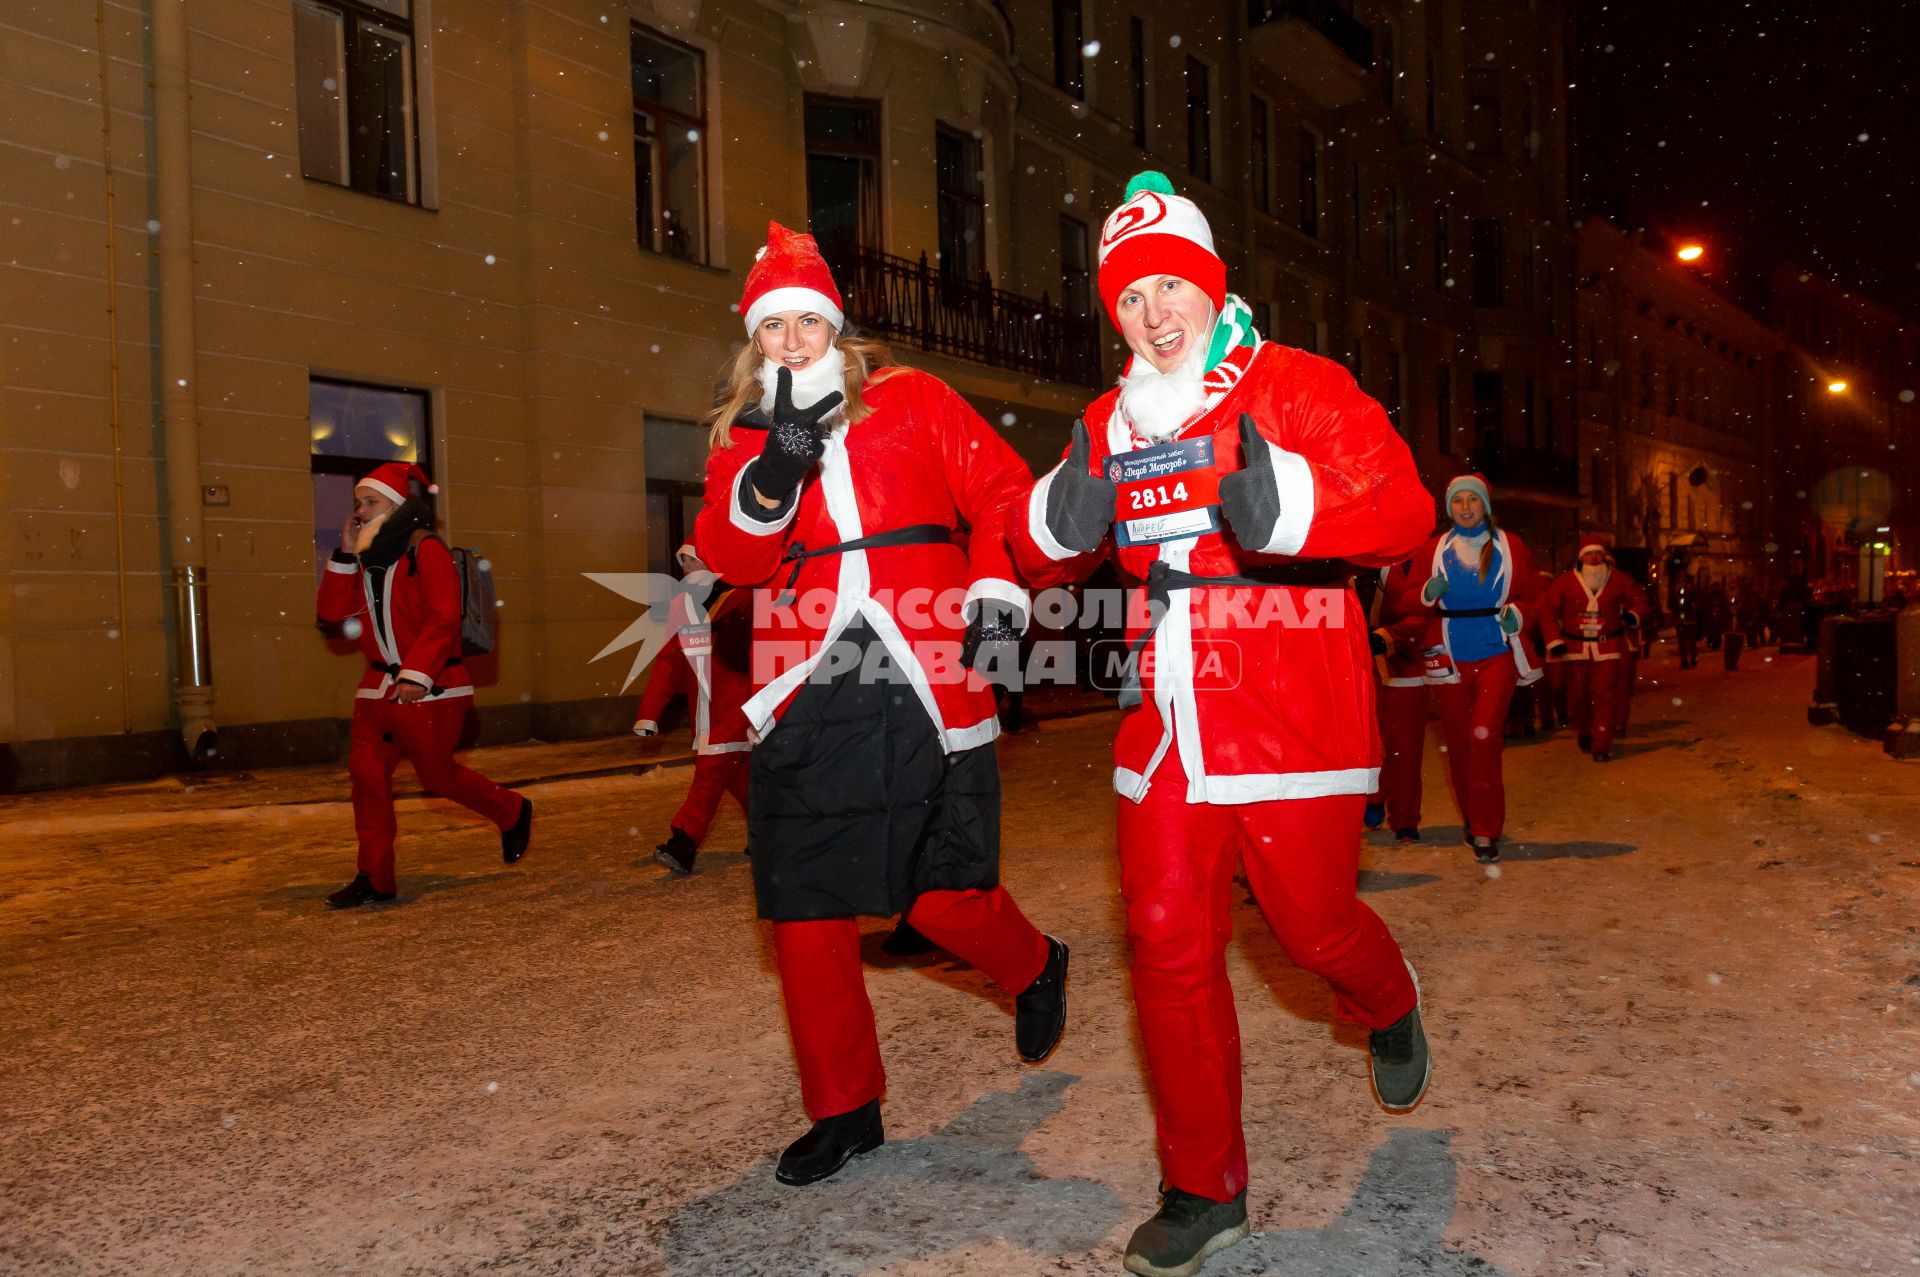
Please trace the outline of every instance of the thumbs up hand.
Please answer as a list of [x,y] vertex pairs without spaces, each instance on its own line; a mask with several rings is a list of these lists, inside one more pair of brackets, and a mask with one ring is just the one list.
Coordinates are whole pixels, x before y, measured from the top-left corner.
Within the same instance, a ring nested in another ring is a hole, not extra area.
[[1278,482],[1271,449],[1250,415],[1243,413],[1239,422],[1243,468],[1220,478],[1218,490],[1222,513],[1242,545],[1252,549],[1264,547],[1272,541],[1281,513]]
[[1047,481],[1045,517],[1048,532],[1062,546],[1076,554],[1089,553],[1100,547],[1114,518],[1117,502],[1117,488],[1111,481],[1090,471],[1090,437],[1084,420],[1076,420],[1067,457]]

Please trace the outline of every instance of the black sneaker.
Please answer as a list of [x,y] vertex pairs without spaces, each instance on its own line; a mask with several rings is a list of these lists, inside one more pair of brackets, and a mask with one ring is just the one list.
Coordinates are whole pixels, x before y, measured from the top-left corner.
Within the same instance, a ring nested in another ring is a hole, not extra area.
[[1477,862],[1483,864],[1497,863],[1501,857],[1497,838],[1487,837],[1474,837],[1469,840],[1469,844],[1472,848]]
[[1142,1277],[1193,1277],[1207,1258],[1245,1239],[1249,1233],[1244,1189],[1230,1201],[1220,1202],[1170,1187],[1163,1191],[1161,1204],[1155,1215],[1136,1229],[1126,1247],[1125,1269]]
[[[1431,1074],[1431,1057],[1417,1001],[1415,1007],[1392,1025],[1369,1033],[1369,1043],[1372,1087],[1377,1101],[1382,1108],[1392,1114],[1407,1114],[1418,1106],[1425,1094]],[[1414,983],[1418,994],[1417,975]]]
[[885,1141],[879,1101],[875,1099],[858,1109],[816,1121],[808,1132],[788,1146],[778,1161],[775,1174],[779,1182],[795,1186],[811,1184],[833,1176],[856,1156],[877,1149]]
[[698,848],[692,837],[677,827],[672,827],[668,841],[655,847],[653,860],[668,869],[674,877],[683,877],[691,874]]
[[1368,803],[1365,807],[1363,815],[1363,827],[1370,830],[1377,828],[1384,823],[1386,816],[1386,808],[1384,804]]
[[390,901],[395,898],[395,893],[375,891],[367,874],[358,874],[351,882],[328,897],[325,902],[329,908],[338,910],[356,907],[365,903]]
[[1600,750],[1593,753],[1592,757],[1594,762],[1599,763],[1604,763],[1612,761],[1612,755],[1611,750]]
[[1586,733],[1579,733],[1576,737],[1577,748],[1584,753],[1591,752],[1592,744],[1591,734]]
[[912,957],[932,952],[939,947],[930,939],[911,925],[904,914],[892,932],[880,942],[883,953],[896,957]]
[[1067,1011],[1066,986],[1069,951],[1064,942],[1048,936],[1049,955],[1041,972],[1028,987],[1016,996],[1016,1045],[1022,1060],[1037,1064],[1051,1054],[1064,1032]]
[[529,846],[533,816],[533,802],[523,797],[521,811],[514,825],[501,834],[502,855],[504,863],[513,864],[523,857]]
[[1421,841],[1418,827],[1403,827],[1393,830],[1397,843],[1416,843]]

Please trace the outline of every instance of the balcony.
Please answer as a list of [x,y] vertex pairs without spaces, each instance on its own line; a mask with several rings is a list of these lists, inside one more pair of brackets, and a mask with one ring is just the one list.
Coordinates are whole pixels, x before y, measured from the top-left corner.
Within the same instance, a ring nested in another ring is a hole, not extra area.
[[1469,467],[1482,473],[1496,489],[1507,489],[1564,498],[1579,496],[1579,464],[1577,458],[1531,449],[1509,446],[1487,439],[1476,451]]
[[917,262],[864,247],[856,252],[850,272],[835,271],[844,288],[848,317],[873,335],[904,342],[922,349],[1044,379],[1093,388],[1101,385],[1097,317],[1070,313],[1043,298],[1038,301],[992,287],[989,279],[949,278],[930,266],[924,252]]
[[1337,109],[1359,101],[1367,92],[1366,74],[1373,68],[1372,32],[1336,0],[1248,0],[1249,42],[1252,56],[1298,89],[1322,109]]

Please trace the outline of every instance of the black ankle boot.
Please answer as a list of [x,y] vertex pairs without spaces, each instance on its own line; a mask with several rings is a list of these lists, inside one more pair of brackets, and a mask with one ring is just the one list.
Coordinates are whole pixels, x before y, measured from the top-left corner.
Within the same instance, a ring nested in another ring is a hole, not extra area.
[[691,836],[677,827],[673,827],[666,842],[657,846],[654,853],[654,860],[667,869],[676,877],[683,877],[691,874],[698,848]]
[[795,1187],[810,1184],[832,1177],[854,1157],[878,1148],[885,1141],[879,1102],[877,1098],[858,1109],[816,1121],[809,1130],[784,1151],[776,1167],[776,1180]]
[[1067,1007],[1065,986],[1067,974],[1069,951],[1064,942],[1050,936],[1046,939],[1049,947],[1048,958],[1041,972],[1029,986],[1016,996],[1016,1045],[1021,1058],[1030,1063],[1041,1062],[1051,1053],[1064,1032]]
[[522,858],[529,846],[533,816],[533,802],[523,797],[521,810],[515,824],[501,834],[502,857],[505,864],[513,864]]
[[934,951],[939,947],[929,938],[919,931],[903,915],[894,930],[881,942],[881,950],[890,956],[899,957],[919,956]]
[[395,897],[394,893],[375,891],[367,874],[358,874],[351,882],[328,897],[325,904],[332,909],[347,909],[371,902],[392,901]]

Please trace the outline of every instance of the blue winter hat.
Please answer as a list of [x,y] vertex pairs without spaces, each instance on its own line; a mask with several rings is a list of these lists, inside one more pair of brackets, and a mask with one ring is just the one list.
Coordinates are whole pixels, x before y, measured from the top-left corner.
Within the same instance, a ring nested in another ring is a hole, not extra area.
[[1463,491],[1471,492],[1479,498],[1488,517],[1492,516],[1493,510],[1488,483],[1482,475],[1475,473],[1470,473],[1457,476],[1450,480],[1445,495],[1445,505],[1450,513],[1452,500],[1457,493]]

